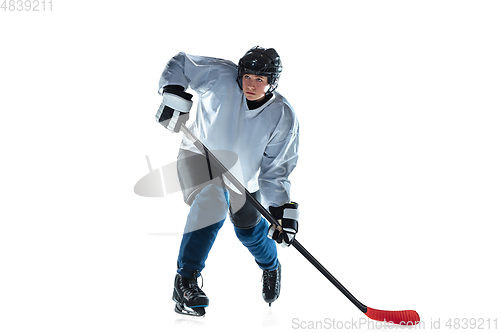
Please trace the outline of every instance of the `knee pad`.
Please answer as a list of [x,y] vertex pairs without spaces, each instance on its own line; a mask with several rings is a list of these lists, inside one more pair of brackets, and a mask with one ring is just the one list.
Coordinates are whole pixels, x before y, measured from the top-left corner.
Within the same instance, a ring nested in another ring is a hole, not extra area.
[[[234,205],[233,199],[231,201],[230,218],[235,227],[242,229],[246,229],[254,227],[261,221],[261,215],[255,207],[248,201],[246,201],[242,204]],[[260,201],[260,194],[257,190],[257,192],[250,194],[258,201]],[[237,206],[236,211],[234,206]]]

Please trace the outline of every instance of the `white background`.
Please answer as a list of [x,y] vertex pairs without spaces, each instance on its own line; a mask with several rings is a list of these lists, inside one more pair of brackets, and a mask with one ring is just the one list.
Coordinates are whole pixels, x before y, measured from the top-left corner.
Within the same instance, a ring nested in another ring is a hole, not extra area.
[[[155,89],[165,63],[179,51],[237,61],[252,46],[274,47],[280,53],[285,67],[278,90],[292,103],[301,123],[300,163],[292,175],[292,198],[301,204],[299,241],[362,302],[371,307],[387,310],[417,309],[428,332],[439,321],[443,331],[449,318],[499,318],[498,223],[500,219],[500,98],[500,4],[496,1],[129,1],[53,1],[53,11],[39,12],[0,11],[0,133],[2,162],[0,166],[0,332],[170,332],[174,330],[289,330],[320,321],[359,321],[364,316],[294,249],[278,249],[283,268],[282,295],[270,310],[260,297],[261,273],[246,249],[237,241],[229,221],[221,231],[204,269],[204,289],[212,301],[204,320],[190,320],[174,315],[171,297],[177,252],[187,209],[178,193],[162,198],[144,198],[133,193],[134,184],[149,171],[145,156],[149,156],[153,169],[174,162],[181,136],[170,134],[153,120],[160,101]],[[366,324],[357,330],[372,330]]]

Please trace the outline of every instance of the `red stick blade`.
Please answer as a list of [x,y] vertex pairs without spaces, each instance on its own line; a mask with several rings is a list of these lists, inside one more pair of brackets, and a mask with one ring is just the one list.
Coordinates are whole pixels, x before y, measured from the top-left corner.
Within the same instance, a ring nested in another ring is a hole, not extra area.
[[374,309],[367,307],[367,311],[365,314],[371,319],[401,325],[415,325],[420,322],[420,318],[417,312],[413,310],[395,311],[387,311]]

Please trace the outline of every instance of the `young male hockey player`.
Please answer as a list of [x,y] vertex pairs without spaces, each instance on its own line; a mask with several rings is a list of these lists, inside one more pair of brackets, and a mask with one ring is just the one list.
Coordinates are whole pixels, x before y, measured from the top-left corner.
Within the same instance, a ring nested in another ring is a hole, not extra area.
[[192,95],[184,91],[189,87],[198,94],[199,100],[195,120],[189,129],[213,152],[231,152],[237,155],[239,172],[233,174],[259,202],[262,196],[269,205],[270,212],[283,226],[283,232],[273,234],[273,240],[268,237],[268,225],[259,212],[216,170],[210,164],[206,156],[201,152],[184,135],[178,158],[178,174],[185,201],[190,207],[177,261],[178,268],[174,283],[173,299],[176,303],[175,312],[203,317],[210,300],[197,284],[197,279],[205,265],[205,261],[228,212],[238,238],[254,257],[257,264],[263,271],[263,285],[262,296],[269,305],[278,298],[280,291],[281,266],[278,260],[275,240],[279,243],[290,244],[298,230],[298,205],[290,201],[290,184],[288,177],[297,163],[299,126],[295,113],[286,99],[276,91],[282,67],[278,53],[272,48],[253,47],[239,61],[238,66],[226,60],[179,53],[168,62],[161,76],[159,90],[163,100],[156,116],[157,121],[173,132],[179,132],[181,124],[186,122],[192,103]]

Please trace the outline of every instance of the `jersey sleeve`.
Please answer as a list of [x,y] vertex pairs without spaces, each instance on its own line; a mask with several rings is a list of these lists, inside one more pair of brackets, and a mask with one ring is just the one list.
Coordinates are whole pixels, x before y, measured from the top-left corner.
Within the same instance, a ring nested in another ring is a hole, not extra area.
[[274,132],[272,137],[265,150],[261,165],[259,177],[259,186],[262,194],[270,206],[278,207],[290,202],[290,194],[291,184],[288,178],[295,167],[298,159],[299,131],[298,121],[292,112],[290,115],[283,117]]
[[229,76],[234,76],[236,72],[236,65],[229,61],[221,59],[215,58],[189,55],[183,52],[181,52],[168,61],[160,77],[158,93],[161,95],[165,86],[170,85],[178,85],[187,89],[188,87],[201,94],[209,90],[213,84],[222,78]]

